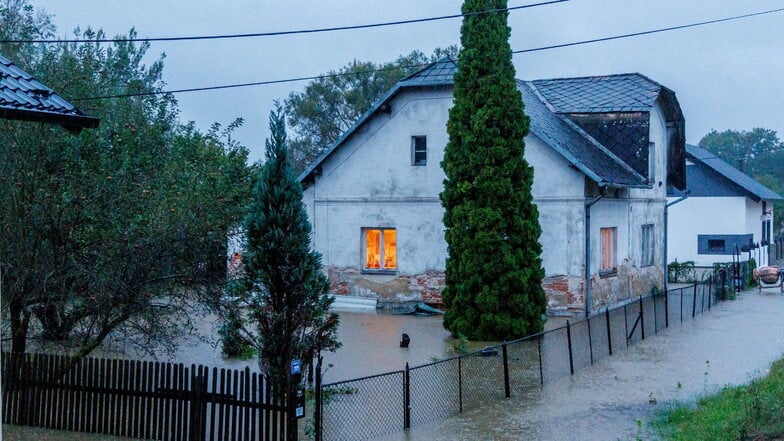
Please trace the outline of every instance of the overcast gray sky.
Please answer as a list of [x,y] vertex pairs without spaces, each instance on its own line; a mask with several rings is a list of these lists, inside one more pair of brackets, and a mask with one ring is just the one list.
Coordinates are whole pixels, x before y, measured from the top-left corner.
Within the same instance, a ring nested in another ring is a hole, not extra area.
[[[770,128],[784,135],[784,11],[764,16],[620,40],[516,55],[514,61],[519,79],[534,79],[639,72],[675,91],[686,117],[687,141],[696,144],[709,130]],[[402,20],[459,13],[460,0],[335,1],[311,0],[266,1],[170,0],[109,1],[105,0],[31,0],[32,4],[52,14],[60,36],[70,37],[75,27],[103,28],[109,36],[124,34],[133,26],[141,37],[249,33],[327,27]],[[460,19],[370,29],[261,38],[153,43],[150,55],[166,54],[164,77],[171,89],[240,83],[316,75],[339,68],[354,59],[384,62],[417,49],[429,54],[433,49],[459,43]],[[517,50],[655,29],[784,7],[784,0],[573,0],[563,3],[510,12],[511,48]],[[306,82],[178,94],[183,121],[194,120],[205,131],[214,121],[226,125],[239,116],[247,121],[235,137],[250,148],[252,161],[262,157],[268,115],[274,99],[284,99],[291,91],[303,89]],[[509,0],[509,7],[538,2],[534,0]]]

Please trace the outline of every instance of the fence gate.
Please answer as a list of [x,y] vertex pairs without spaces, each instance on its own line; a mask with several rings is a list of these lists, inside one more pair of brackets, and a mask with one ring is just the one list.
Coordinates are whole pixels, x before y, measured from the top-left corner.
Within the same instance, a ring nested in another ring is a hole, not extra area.
[[83,359],[49,354],[13,354],[3,352],[2,357],[3,389],[3,423],[166,441],[274,441],[286,439],[286,413],[284,404],[264,377],[247,368],[243,370],[209,368],[202,366],[129,360]]

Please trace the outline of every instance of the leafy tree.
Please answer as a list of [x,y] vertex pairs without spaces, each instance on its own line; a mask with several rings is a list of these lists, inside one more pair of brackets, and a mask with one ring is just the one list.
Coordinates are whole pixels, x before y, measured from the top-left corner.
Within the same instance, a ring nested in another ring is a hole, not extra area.
[[328,312],[333,299],[327,296],[329,284],[321,269],[321,255],[310,249],[311,228],[302,201],[302,190],[290,161],[286,141],[285,118],[280,105],[270,115],[271,138],[267,139],[265,161],[253,190],[253,199],[244,223],[247,239],[240,275],[229,283],[229,291],[235,300],[235,307],[248,304],[249,308],[242,336],[258,350],[261,370],[277,384],[285,384],[290,360],[301,359],[306,362],[322,350],[334,350],[340,346],[336,338],[338,315]]
[[[722,132],[712,131],[706,135],[700,140],[699,145],[748,175],[780,194],[784,194],[784,144],[773,129],[755,128],[749,131],[726,130]],[[774,219],[784,220],[784,202],[774,202]]]
[[[0,264],[2,268],[2,313],[13,352],[24,352],[31,337],[59,343],[74,355],[86,355],[112,335],[121,335],[126,344],[151,352],[158,346],[173,350],[175,336],[192,328],[191,316],[205,305],[215,304],[225,275],[225,241],[227,229],[241,218],[241,207],[251,192],[246,150],[231,139],[230,132],[238,122],[221,132],[219,126],[205,135],[178,121],[175,98],[167,94],[120,99],[81,100],[89,97],[120,92],[160,92],[163,88],[161,59],[146,67],[141,61],[149,46],[121,42],[108,47],[93,42],[43,46],[24,52],[29,72],[81,106],[85,112],[102,120],[99,129],[82,131],[79,136],[70,135],[59,127],[15,121],[0,120],[0,226]],[[86,30],[82,36],[91,39],[103,38],[103,33]]]
[[[491,340],[510,339],[542,330],[546,299],[541,283],[544,273],[541,265],[538,214],[531,195],[533,170],[524,159],[524,137],[529,131],[529,119],[524,115],[522,97],[516,86],[508,39],[510,34],[505,12],[465,17],[461,31],[461,50],[455,77],[454,104],[450,111],[447,129],[450,137],[442,164],[446,175],[441,200],[445,209],[444,220],[448,254],[446,265],[446,287],[442,295],[447,309],[443,325],[455,335],[464,335],[471,339]],[[465,0],[462,13],[506,8],[506,0]]]
[[355,60],[337,71],[330,71],[324,76],[310,82],[302,92],[292,92],[285,101],[286,114],[296,135],[290,142],[290,149],[296,171],[301,172],[356,122],[372,105],[377,99],[403,77],[420,69],[426,63],[445,58],[456,58],[458,50],[456,46],[451,46],[444,49],[438,47],[429,58],[419,51],[414,51],[407,55],[398,57],[395,61],[377,64],[372,62],[362,62]]

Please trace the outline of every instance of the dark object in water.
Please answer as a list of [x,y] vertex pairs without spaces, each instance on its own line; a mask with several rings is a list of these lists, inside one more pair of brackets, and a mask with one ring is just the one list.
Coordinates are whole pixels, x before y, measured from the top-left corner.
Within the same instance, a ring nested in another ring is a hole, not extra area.
[[410,338],[407,333],[403,333],[402,336],[402,338],[400,342],[400,347],[403,348],[408,348],[408,347],[410,343]]
[[498,356],[499,352],[497,348],[493,347],[486,347],[478,351],[479,355],[484,357],[493,356]]
[[429,306],[422,302],[416,303],[408,303],[396,305],[389,307],[390,314],[397,315],[402,315],[413,314],[426,316],[436,314],[444,314],[444,312],[436,308]]

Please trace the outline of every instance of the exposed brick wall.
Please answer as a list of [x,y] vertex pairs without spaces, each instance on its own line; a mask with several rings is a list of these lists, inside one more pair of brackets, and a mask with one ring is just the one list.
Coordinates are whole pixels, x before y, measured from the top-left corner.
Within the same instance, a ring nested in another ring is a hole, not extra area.
[[438,305],[442,304],[441,293],[445,285],[445,275],[443,271],[428,271],[424,273],[412,275],[401,274],[391,275],[363,274],[357,267],[329,267],[328,272],[330,283],[330,292],[340,295],[352,295],[362,297],[374,297],[383,302],[424,301],[425,303]]
[[[435,270],[413,275],[398,274],[390,275],[364,274],[356,267],[329,267],[328,272],[331,292],[335,294],[377,298],[382,302],[424,301],[429,304],[442,305],[441,294],[445,286],[445,272]],[[658,267],[637,268],[625,262],[620,266],[616,275],[604,278],[594,275],[591,280],[592,309],[597,309],[641,294],[647,295],[653,287],[661,289],[663,281],[663,270]],[[584,281],[582,277],[562,275],[548,276],[543,281],[543,287],[548,299],[547,309],[549,314],[579,311],[584,310],[585,302]]]

